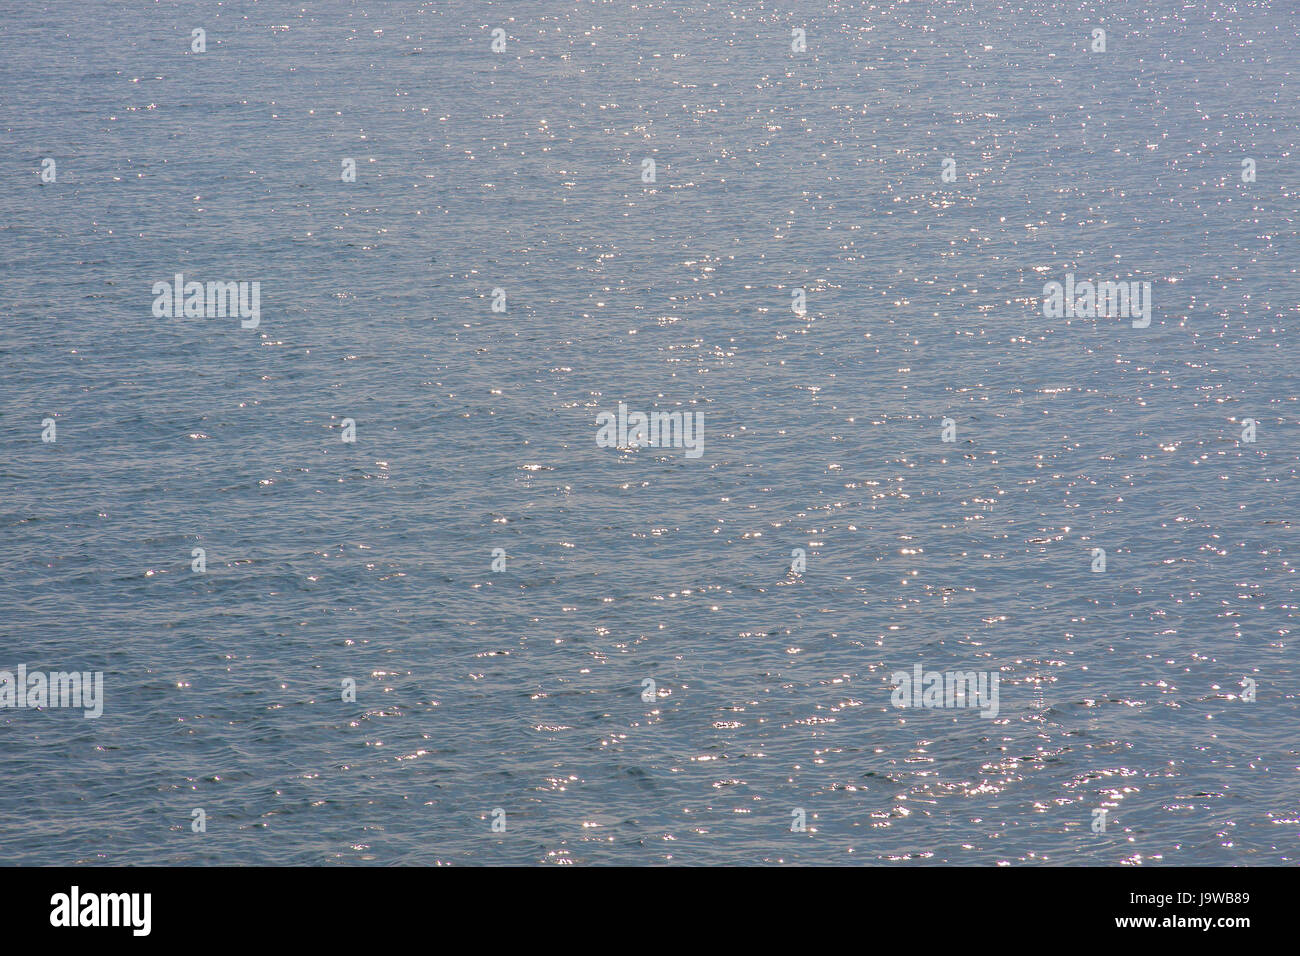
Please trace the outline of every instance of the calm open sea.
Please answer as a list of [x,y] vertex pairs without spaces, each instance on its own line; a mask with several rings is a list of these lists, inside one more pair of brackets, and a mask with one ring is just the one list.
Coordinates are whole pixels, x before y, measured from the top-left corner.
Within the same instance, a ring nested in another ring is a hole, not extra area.
[[[1292,2],[861,2],[789,8],[765,2],[103,3],[2,1],[0,36],[0,670],[103,672],[102,717],[72,707],[0,708],[0,862],[11,864],[889,864],[1280,864],[1300,857],[1300,661],[1297,651],[1300,11]],[[1152,283],[1149,327],[1112,315],[1044,315],[1044,286],[1068,277]],[[259,320],[156,316],[154,284],[187,281],[259,282]],[[914,669],[997,676],[999,709],[895,707],[893,674]],[[597,415],[629,410],[700,413],[703,450],[598,445]]]

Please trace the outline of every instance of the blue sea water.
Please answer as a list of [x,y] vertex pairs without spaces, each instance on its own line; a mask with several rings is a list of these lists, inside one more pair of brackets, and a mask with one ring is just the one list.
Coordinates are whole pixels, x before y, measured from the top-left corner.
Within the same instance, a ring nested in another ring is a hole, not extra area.
[[[104,716],[62,708],[0,710],[0,864],[1285,864],[1300,857],[1300,672],[1296,644],[1298,190],[1300,11],[1292,2],[878,2],[793,5],[705,2],[4,3],[0,30],[0,669],[103,671]],[[1067,276],[1152,282],[1151,326],[1114,318],[1044,316],[1043,285]],[[894,707],[890,676],[913,668],[997,672],[1001,713]],[[704,450],[599,448],[595,416],[618,406],[703,414]],[[185,279],[260,282],[261,320],[154,317],[152,284]]]

